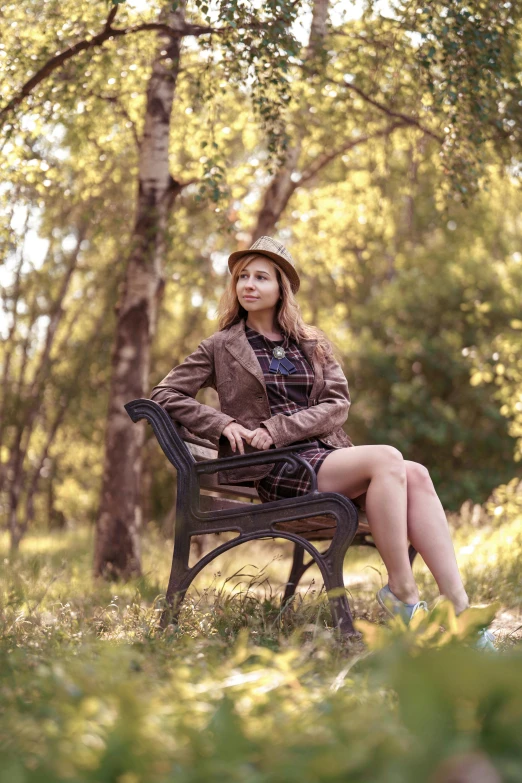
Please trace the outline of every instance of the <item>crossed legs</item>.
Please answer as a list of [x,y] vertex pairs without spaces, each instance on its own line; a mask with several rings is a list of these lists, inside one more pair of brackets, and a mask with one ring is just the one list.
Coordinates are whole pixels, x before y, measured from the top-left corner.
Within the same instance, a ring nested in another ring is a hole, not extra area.
[[366,514],[374,541],[387,569],[390,590],[405,603],[417,603],[419,596],[408,556],[409,541],[420,554],[434,577],[441,593],[453,602],[457,615],[468,606],[468,599],[459,572],[445,514],[427,469],[421,464],[403,459],[402,454],[394,447],[382,445],[370,445],[337,449],[327,456],[318,472],[318,491],[335,491],[352,498],[366,493]]

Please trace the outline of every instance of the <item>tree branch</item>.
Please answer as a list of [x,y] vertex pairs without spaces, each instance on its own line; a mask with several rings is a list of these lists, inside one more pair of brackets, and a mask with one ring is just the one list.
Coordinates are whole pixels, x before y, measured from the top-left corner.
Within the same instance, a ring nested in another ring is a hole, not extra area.
[[307,169],[303,171],[301,178],[296,184],[297,187],[304,182],[309,180],[319,172],[326,165],[340,155],[343,154],[359,145],[376,138],[389,135],[397,128],[405,127],[409,124],[405,122],[397,122],[387,127],[374,133],[364,135],[357,138],[349,140],[339,147],[329,152],[318,156],[314,161]]
[[212,32],[223,32],[214,28],[195,25],[184,25],[177,29],[161,23],[147,23],[128,28],[111,28],[111,22],[114,18],[116,11],[116,7],[111,10],[103,30],[95,36],[84,39],[72,45],[49,60],[23,85],[19,91],[0,111],[0,123],[12,111],[43,81],[52,73],[80,53],[104,44],[107,40],[147,30],[162,31],[172,37],[181,37],[189,35],[200,35]]
[[333,28],[331,32],[332,37],[341,37],[359,40],[366,45],[370,45],[388,51],[393,49],[394,42],[384,42],[377,39],[369,37],[365,35],[354,32],[355,31],[346,32],[336,28]]
[[141,144],[141,140],[138,134],[136,125],[125,108],[120,101],[119,96],[113,95],[106,95],[100,94],[94,91],[90,91],[89,94],[98,99],[107,102],[114,106],[116,112],[126,119],[125,120],[129,122],[131,127],[130,129],[137,148],[139,151]]
[[351,83],[342,81],[342,83],[331,78],[325,78],[325,80],[339,88],[349,89],[375,108],[390,117],[398,119],[407,124],[417,127],[424,133],[435,139],[442,145],[444,139],[433,131],[423,125],[418,118],[407,115],[401,112],[396,111],[366,94],[362,89]]
[[[79,53],[102,45],[108,40],[144,31],[154,31],[163,32],[172,37],[196,36],[213,33],[221,34],[232,31],[237,32],[235,28],[229,26],[218,28],[207,26],[182,23],[176,28],[163,23],[156,22],[146,23],[127,28],[115,28],[110,25],[115,17],[118,6],[114,6],[108,16],[103,30],[95,36],[86,38],[72,45],[49,60],[23,85],[19,91],[0,111],[0,123],[48,76]],[[257,29],[266,25],[263,21],[250,24],[243,24],[244,29]]]
[[91,38],[87,38],[74,44],[56,55],[49,60],[24,84],[20,90],[0,111],[0,120],[19,105],[32,91],[39,84],[51,73],[77,54],[82,51],[101,45],[115,34],[111,25],[117,13],[118,6],[114,6],[110,11],[102,31]]

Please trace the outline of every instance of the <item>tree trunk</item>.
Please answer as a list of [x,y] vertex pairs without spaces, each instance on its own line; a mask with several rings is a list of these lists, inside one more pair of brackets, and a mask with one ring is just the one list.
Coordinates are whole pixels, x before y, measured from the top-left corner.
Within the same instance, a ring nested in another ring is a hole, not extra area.
[[[141,574],[140,548],[142,447],[144,438],[144,422],[134,425],[123,407],[127,401],[147,396],[151,343],[155,332],[158,309],[164,286],[162,275],[165,230],[169,213],[180,188],[169,175],[169,136],[172,107],[179,67],[181,36],[169,37],[159,34],[159,44],[147,90],[145,125],[140,148],[138,202],[129,260],[117,310],[116,336],[112,354],[112,372],[105,440],[104,476],[97,524],[94,563],[94,574],[109,579],[127,579]],[[175,29],[184,20],[185,2],[174,12],[162,11],[161,18]]]
[[[7,468],[0,473],[0,491],[7,492],[7,527],[10,533],[10,547],[13,552],[17,551],[21,540],[26,533],[27,527],[21,516],[20,507],[26,476],[25,461],[34,429],[42,413],[42,399],[44,390],[49,379],[51,367],[51,355],[59,328],[65,314],[63,303],[68,292],[73,274],[77,267],[80,245],[84,235],[84,228],[80,227],[76,248],[69,261],[57,296],[51,309],[44,343],[33,378],[30,382],[25,380],[25,372],[28,367],[31,348],[32,329],[37,319],[38,309],[35,298],[31,304],[29,324],[26,337],[22,344],[22,360],[16,384],[13,382],[13,391],[9,392],[9,376],[4,374],[2,409],[7,409],[11,397],[18,400],[18,407],[12,442],[8,444],[9,456]],[[16,334],[12,328],[11,335]]]
[[301,148],[300,142],[295,146],[290,148],[286,155],[284,164],[278,170],[265,193],[256,224],[251,237],[252,243],[262,236],[272,235],[278,221],[285,209],[298,183],[294,182],[291,177],[297,167]]
[[[269,235],[273,232],[290,199],[299,183],[291,178],[297,168],[301,151],[302,140],[300,137],[295,145],[289,148],[283,164],[275,175],[266,192],[259,212],[257,222],[251,236],[252,241],[257,240],[260,236]],[[313,6],[313,12],[309,39],[305,54],[305,60],[311,65],[317,57],[318,62],[315,68],[320,68],[320,57],[326,31],[329,7],[329,0],[315,0]],[[300,111],[300,115],[306,115],[308,108],[305,101]]]
[[50,458],[50,462],[47,479],[48,480],[46,500],[48,531],[62,531],[66,529],[67,525],[67,521],[63,512],[55,508],[55,483],[57,479],[57,462],[55,458]]

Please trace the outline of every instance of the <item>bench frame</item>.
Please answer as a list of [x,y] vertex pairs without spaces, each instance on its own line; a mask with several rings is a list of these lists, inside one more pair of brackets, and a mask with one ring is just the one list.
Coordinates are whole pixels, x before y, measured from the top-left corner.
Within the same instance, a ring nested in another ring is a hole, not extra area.
[[[177,621],[182,602],[192,581],[203,568],[221,554],[245,542],[269,538],[284,538],[294,543],[294,558],[284,597],[284,602],[291,601],[300,578],[314,561],[319,567],[329,600],[334,625],[343,635],[355,635],[355,631],[343,579],[343,565],[346,552],[352,543],[374,546],[367,525],[358,525],[358,511],[353,501],[339,493],[317,491],[317,475],[311,465],[297,452],[310,444],[296,444],[277,449],[259,450],[246,446],[251,452],[218,459],[201,459],[202,455],[217,452],[214,445],[189,433],[171,418],[159,404],[149,399],[136,399],[123,406],[134,423],[145,418],[149,422],[164,453],[177,472],[177,493],[173,559],[164,608],[160,621],[161,629]],[[258,496],[254,489],[240,485],[219,485],[216,481],[216,471],[267,464],[286,461],[289,474],[303,467],[309,471],[312,489],[306,494],[264,503],[252,503]],[[232,531],[239,534],[209,552],[190,568],[189,563],[191,540],[194,536]],[[206,487],[218,493],[231,493],[251,498],[245,502],[209,497],[200,491]],[[319,551],[310,541],[332,539],[325,552]],[[327,514],[333,516],[336,524],[330,524],[312,519]],[[285,530],[275,526],[292,522],[298,531],[302,522],[305,529],[301,533],[292,531],[292,526],[287,524]],[[308,563],[304,562],[305,551],[312,556]],[[416,555],[410,546],[410,561]]]

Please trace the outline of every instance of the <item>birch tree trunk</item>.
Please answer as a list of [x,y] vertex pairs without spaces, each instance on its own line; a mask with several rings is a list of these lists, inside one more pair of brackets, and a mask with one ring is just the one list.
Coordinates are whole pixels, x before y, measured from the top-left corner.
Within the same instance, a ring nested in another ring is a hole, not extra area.
[[144,422],[134,425],[123,407],[127,401],[147,396],[151,344],[155,332],[158,309],[164,286],[162,271],[165,230],[169,213],[180,188],[169,174],[169,134],[172,108],[180,63],[180,52],[186,2],[182,2],[175,12],[164,10],[160,18],[172,28],[181,30],[179,36],[158,35],[159,43],[147,89],[144,131],[139,154],[139,186],[136,216],[127,268],[118,306],[115,341],[112,354],[112,373],[106,430],[103,484],[97,524],[94,563],[94,574],[109,579],[127,579],[141,574],[141,559],[140,552],[142,447],[144,439]]

